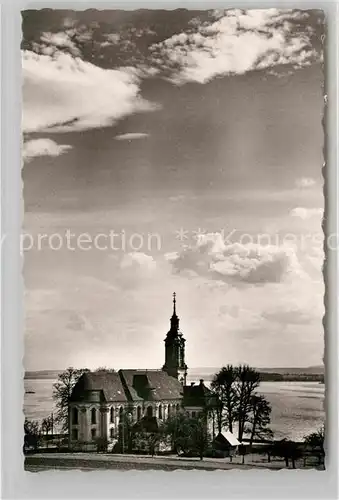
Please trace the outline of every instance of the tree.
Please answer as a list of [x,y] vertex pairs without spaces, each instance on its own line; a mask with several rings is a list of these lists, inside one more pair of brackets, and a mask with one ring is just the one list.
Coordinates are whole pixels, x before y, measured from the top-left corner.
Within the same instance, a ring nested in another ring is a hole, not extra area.
[[241,443],[244,434],[246,422],[248,422],[251,411],[251,399],[260,383],[260,373],[254,369],[247,365],[239,365],[236,369],[237,378],[236,381],[236,391],[238,399],[237,411],[238,429],[238,439]]
[[238,399],[235,385],[237,378],[237,373],[232,365],[228,365],[222,368],[214,377],[211,384],[211,388],[217,396],[219,401],[219,404],[216,409],[217,414],[218,432],[221,433],[223,425],[226,425],[230,432],[233,432],[233,425],[237,417],[238,411],[237,404],[238,406]]
[[188,417],[185,413],[182,412],[178,414],[168,418],[163,424],[163,434],[169,437],[171,442],[171,446],[174,451],[179,455],[181,451],[187,454],[190,447],[191,441],[191,432],[190,423]]
[[43,419],[41,424],[41,428],[43,432],[47,435],[48,435],[51,430],[52,433],[53,429],[53,417],[51,414],[50,416]]
[[250,403],[250,411],[249,422],[250,426],[248,428],[250,435],[250,446],[252,446],[254,438],[257,437],[260,439],[268,438],[272,438],[273,434],[271,430],[267,427],[270,422],[271,409],[270,405],[264,396],[255,394],[251,396]]
[[197,451],[199,455],[200,460],[202,460],[208,446],[209,438],[207,428],[207,424],[206,415],[203,414],[193,419],[191,423],[193,431],[193,439],[194,447]]
[[116,370],[112,368],[102,367],[100,367],[96,369],[95,368],[94,373],[104,374],[107,373],[116,373]]
[[238,439],[241,443],[246,424],[249,422],[252,410],[251,400],[260,384],[260,373],[247,365],[240,365],[236,367],[228,365],[220,370],[214,377],[211,386],[220,403],[220,408],[218,418],[218,424],[220,433],[223,425],[226,425],[229,431],[233,432],[236,422],[238,425]]
[[127,453],[131,453],[133,445],[133,407],[128,407],[124,409],[121,408],[119,418],[119,422],[118,426],[119,430],[119,446],[122,453],[124,453],[127,449]]
[[284,439],[274,443],[271,448],[271,455],[276,457],[280,457],[284,458],[286,466],[287,468],[289,465],[289,460],[293,461],[292,462],[292,468],[295,469],[296,467],[296,460],[302,457],[303,452],[299,444],[293,441],[288,440]]
[[172,447],[178,455],[182,452],[186,455],[193,453],[198,454],[201,460],[202,460],[208,445],[208,435],[205,414],[194,418],[184,413],[180,413],[167,420],[164,424],[162,433],[166,436],[170,436]]
[[63,431],[67,432],[69,428],[69,403],[72,392],[75,385],[83,373],[88,372],[88,369],[77,369],[70,367],[58,376],[58,381],[54,384],[53,397],[56,402],[56,406],[57,410],[56,417],[55,421],[61,425]]
[[320,464],[325,454],[324,446],[325,434],[325,430],[323,426],[321,429],[304,437],[304,443],[307,447],[311,448],[312,453],[318,455],[318,459],[319,463]]
[[245,462],[246,448],[246,446],[242,444],[240,446],[239,444],[238,450],[239,454],[242,456],[242,464],[246,463]]
[[41,436],[39,422],[37,421],[25,419],[24,424],[24,449],[27,449],[29,447],[33,447],[36,452],[40,444]]

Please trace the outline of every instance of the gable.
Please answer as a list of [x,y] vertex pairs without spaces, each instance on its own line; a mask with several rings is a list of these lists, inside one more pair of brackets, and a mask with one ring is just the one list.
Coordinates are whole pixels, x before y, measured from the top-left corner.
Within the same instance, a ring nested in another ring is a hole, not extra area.
[[87,372],[82,375],[72,391],[71,401],[98,402],[127,402],[127,397],[122,383],[119,374],[114,372],[102,372],[98,373],[92,372]]

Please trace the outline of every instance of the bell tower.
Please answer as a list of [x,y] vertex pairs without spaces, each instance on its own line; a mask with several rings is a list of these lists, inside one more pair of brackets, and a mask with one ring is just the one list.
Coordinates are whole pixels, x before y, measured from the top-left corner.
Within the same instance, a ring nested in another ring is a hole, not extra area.
[[165,340],[165,362],[163,369],[169,375],[175,377],[181,382],[183,386],[186,385],[187,371],[187,366],[185,363],[185,340],[179,329],[179,319],[176,312],[176,294],[173,292],[173,313],[170,321],[171,325]]

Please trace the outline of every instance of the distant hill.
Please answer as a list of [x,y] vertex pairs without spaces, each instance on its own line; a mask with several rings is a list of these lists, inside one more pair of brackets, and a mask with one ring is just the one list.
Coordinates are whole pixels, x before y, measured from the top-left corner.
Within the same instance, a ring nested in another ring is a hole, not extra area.
[[[281,368],[256,368],[259,372],[266,375],[262,378],[270,381],[270,373],[272,376],[272,380],[278,380],[275,376],[280,375],[279,380],[304,380],[308,376],[317,380],[322,379],[326,370],[323,365],[318,365],[320,366]],[[202,378],[207,381],[212,380],[214,374],[218,372],[220,368],[212,367],[202,367],[198,368],[189,368],[189,379],[194,379],[198,380]],[[42,370],[38,371],[25,371],[25,379],[57,379],[59,374],[64,370]]]
[[27,379],[57,379],[59,375],[64,370],[42,370],[38,371],[26,371],[25,374],[24,378]]
[[288,374],[292,375],[303,374],[309,374],[324,375],[325,371],[325,369],[324,365],[318,365],[320,366],[301,367],[279,368],[257,368],[258,371],[262,373],[278,373],[283,375]]
[[[264,367],[255,369],[262,375],[262,380],[269,381],[322,381],[324,380],[325,369],[323,365],[318,366],[304,367],[284,367],[270,368]],[[217,373],[220,368],[210,368],[203,367],[199,368],[195,368],[189,369],[188,378],[193,380],[194,379],[198,380],[202,378],[207,381],[211,381],[215,373]]]

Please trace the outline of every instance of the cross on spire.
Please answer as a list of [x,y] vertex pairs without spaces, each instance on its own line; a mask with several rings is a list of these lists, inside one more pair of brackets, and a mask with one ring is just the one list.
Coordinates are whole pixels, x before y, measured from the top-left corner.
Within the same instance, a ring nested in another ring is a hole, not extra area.
[[179,324],[179,319],[176,312],[176,294],[174,291],[173,296],[173,313],[171,319],[171,331],[176,333],[178,332]]

